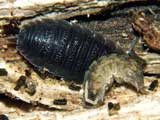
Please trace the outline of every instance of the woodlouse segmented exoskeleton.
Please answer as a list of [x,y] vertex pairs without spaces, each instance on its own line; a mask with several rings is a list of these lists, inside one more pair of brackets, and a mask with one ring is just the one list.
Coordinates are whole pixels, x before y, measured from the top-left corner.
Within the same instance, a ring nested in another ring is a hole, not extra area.
[[[134,86],[138,90],[143,87],[143,73],[136,77],[137,73],[130,76],[130,74],[126,73],[128,69],[129,70],[134,73],[141,71],[140,66],[133,69],[135,64],[131,59],[126,58],[126,56],[122,49],[116,46],[114,42],[110,40],[106,40],[99,34],[85,28],[76,25],[72,25],[67,22],[63,20],[42,20],[28,24],[23,26],[18,35],[17,46],[18,51],[32,64],[36,67],[42,70],[46,70],[56,76],[63,77],[64,79],[73,80],[76,82],[82,82],[84,78],[85,73],[84,88],[84,101],[93,105],[100,105],[103,101],[104,94],[105,90],[103,86],[110,87],[114,80],[115,79],[102,79],[94,68],[99,67],[99,61],[97,65],[91,62],[95,61],[102,56],[108,56],[115,53],[119,55],[113,55],[113,59],[118,58],[114,60],[110,64],[116,63],[117,65],[115,68],[119,74],[123,67],[126,68],[124,75],[120,76],[123,79],[123,76],[131,78],[130,79],[119,80],[119,83],[124,82],[128,83]],[[101,65],[102,71],[100,71],[102,76],[106,74],[109,70],[114,71],[110,67],[108,71],[103,71],[104,67]],[[129,65],[131,65],[130,61],[134,63],[131,68],[131,70]],[[135,78],[140,79],[135,82]],[[118,64],[122,64],[119,68]],[[113,77],[117,77],[115,73]],[[108,61],[108,58],[103,61]],[[116,62],[117,59],[121,62]],[[98,75],[94,79],[95,75]],[[97,89],[101,87],[103,89]],[[98,87],[94,86],[97,84]],[[93,64],[90,66],[91,63]]]

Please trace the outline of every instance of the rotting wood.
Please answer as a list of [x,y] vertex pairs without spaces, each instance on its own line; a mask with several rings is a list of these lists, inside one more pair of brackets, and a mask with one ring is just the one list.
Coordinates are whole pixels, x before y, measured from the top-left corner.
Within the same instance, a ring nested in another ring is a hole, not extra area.
[[[60,109],[66,109],[71,110],[78,107],[82,108],[81,101],[81,95],[79,92],[75,91],[69,90],[69,88],[65,83],[64,81],[60,81],[52,79],[53,78],[48,78],[44,80],[42,80],[33,70],[31,77],[27,78],[26,77],[27,81],[31,81],[35,83],[36,85],[36,94],[33,96],[29,95],[25,90],[25,88],[18,90],[13,89],[16,87],[17,83],[18,80],[20,76],[25,75],[25,70],[30,69],[27,64],[26,64],[20,60],[15,62],[12,60],[11,62],[7,62],[2,58],[0,61],[0,68],[1,68],[5,69],[8,73],[8,75],[0,77],[0,81],[1,89],[0,88],[1,93],[3,93],[9,96],[17,99],[17,98],[28,103],[33,103],[35,104],[36,102],[42,104],[46,105],[50,107],[54,107]],[[155,65],[160,65],[160,56],[156,55],[157,54],[153,54],[151,55],[143,55],[143,58],[148,62],[145,72],[146,70],[148,75],[149,71],[150,70],[152,74],[153,73],[155,74],[160,72],[158,67]],[[64,99],[65,97],[68,101],[69,100],[67,105],[54,105],[53,103],[54,99]],[[73,96],[77,98],[74,100]]]
[[[6,38],[0,38],[0,68],[5,68],[6,71],[8,71],[8,76],[0,76],[0,92],[5,95],[10,97],[5,100],[0,99],[0,106],[1,108],[0,113],[9,115],[9,119],[52,119],[63,120],[82,119],[95,120],[99,119],[122,120],[127,120],[131,118],[144,120],[149,119],[160,119],[160,109],[159,107],[160,105],[159,98],[160,100],[159,91],[160,93],[159,84],[157,89],[151,92],[147,95],[141,95],[137,96],[137,94],[131,90],[124,87],[118,87],[112,90],[106,96],[105,105],[98,108],[89,110],[82,107],[81,98],[82,96],[81,91],[74,91],[69,89],[68,84],[64,81],[60,81],[49,77],[44,80],[39,77],[36,72],[32,70],[33,67],[22,58],[16,51],[14,43],[6,40]],[[111,39],[115,41],[121,45],[127,51],[130,42],[134,36],[131,26],[131,22],[132,18],[124,19],[128,17],[126,14],[126,17],[117,17],[98,22],[100,21],[94,21],[78,23],[84,26],[101,33],[107,38]],[[138,43],[135,49],[139,56],[145,59],[147,63],[145,70],[144,69],[145,74],[153,75],[153,77],[149,77],[145,76],[145,86],[148,87],[151,82],[156,79],[160,82],[160,79],[154,75],[160,75],[160,56],[159,54],[147,52],[140,49],[140,44]],[[36,88],[37,92],[35,95],[31,96],[27,93],[23,87],[18,91],[14,90],[17,81],[20,76],[25,74],[26,68],[31,70],[31,76],[28,76],[27,79],[35,82],[37,86]],[[109,102],[119,102],[121,109],[111,116],[109,116],[107,104]],[[10,104],[6,102],[7,100],[12,101],[11,98],[21,100],[22,103],[26,105],[20,105],[29,108],[25,111],[18,105],[14,103],[18,100],[16,100]],[[54,105],[53,102],[56,99],[64,99],[65,97],[67,100],[67,105]],[[76,11],[80,8],[76,8],[74,14],[68,17],[79,15],[81,14]],[[157,13],[156,19],[159,26],[159,12],[155,12],[152,8],[153,12]],[[7,20],[8,22],[13,18],[5,19],[4,23],[5,25]],[[86,15],[89,13],[82,9]],[[104,5],[101,10],[107,6]],[[106,1],[97,1],[100,2],[108,2]],[[74,7],[73,3],[70,7]],[[150,17],[155,16],[149,14]],[[29,107],[27,107],[27,103],[29,103]],[[60,12],[59,16],[60,15],[64,16]],[[42,14],[47,15],[46,12]],[[93,13],[97,13],[94,10]],[[62,111],[56,109],[58,109],[64,110]],[[88,12],[91,14],[93,12]],[[69,18],[65,16],[64,18]],[[37,17],[40,15],[36,15]],[[26,19],[30,20],[29,18]],[[58,10],[61,11],[61,9]],[[9,106],[6,105],[9,104]]]
[[150,74],[156,75],[160,75],[160,55],[158,54],[144,53],[142,54],[138,54],[143,58],[143,60],[144,58],[147,63],[146,68],[145,66],[144,72],[145,74],[149,74],[152,75]]
[[145,14],[142,12],[138,13],[137,12],[134,18],[134,20],[132,24],[132,25],[135,31],[139,32],[139,35],[140,33],[143,37],[143,39],[146,43],[148,47],[156,51],[160,51],[160,32],[156,25],[154,25],[152,21],[145,17]]
[[[20,21],[18,20],[22,21],[34,19],[50,18],[51,19],[65,19],[77,16],[85,15],[89,16],[92,14],[96,15],[95,14],[99,13],[105,9],[110,9],[116,6],[123,4],[135,2],[135,1],[146,2],[146,0],[119,0],[121,1],[113,0],[54,0],[56,1],[48,0],[45,1],[41,0],[22,0],[24,1],[18,0],[12,0],[14,1],[7,0],[3,0],[1,1],[0,2],[0,25],[5,25],[10,24],[10,21],[15,20]],[[155,0],[154,2],[158,1],[159,0]]]
[[[8,115],[10,119],[14,119],[18,118],[23,120],[24,119],[32,119],[37,120],[38,118],[41,119],[47,119],[49,120],[51,118],[57,120],[72,120],[74,119],[79,120],[84,119],[93,120],[102,119],[106,119],[117,120],[115,119],[123,120],[127,120],[130,118],[146,120],[146,118],[149,119],[153,119],[157,120],[160,118],[159,113],[159,108],[160,104],[159,99],[160,98],[159,93],[160,89],[158,88],[155,93],[155,91],[150,93],[150,95],[145,95],[137,97],[137,95],[133,92],[129,90],[124,89],[124,87],[120,87],[122,88],[116,88],[113,93],[117,93],[113,95],[111,96],[113,97],[106,99],[106,105],[103,106],[96,109],[88,109],[90,110],[84,109],[80,109],[76,108],[75,110],[71,111],[60,111],[48,109],[41,107],[31,106],[24,103],[18,102],[18,105],[15,101],[5,98],[2,96],[0,104],[1,108],[4,108],[0,110],[1,115],[2,113]],[[115,102],[116,101],[120,102],[121,108],[117,113],[111,116],[108,115],[108,111],[107,104],[110,100],[111,101]],[[154,78],[146,78],[147,82]],[[6,106],[7,103],[10,106]],[[25,108],[26,106],[26,110],[24,110]],[[154,95],[154,100],[153,98]]]
[[80,15],[95,14],[110,4],[117,3],[117,2],[111,0],[107,1],[103,1],[85,0],[60,0],[52,1],[48,0],[46,1],[38,0],[40,1],[34,0],[30,1],[28,0],[20,1],[16,0],[12,2],[6,1],[7,0],[0,2],[0,21],[1,25],[6,24],[7,24],[13,19],[21,19],[42,18],[61,19],[66,19],[75,16]]

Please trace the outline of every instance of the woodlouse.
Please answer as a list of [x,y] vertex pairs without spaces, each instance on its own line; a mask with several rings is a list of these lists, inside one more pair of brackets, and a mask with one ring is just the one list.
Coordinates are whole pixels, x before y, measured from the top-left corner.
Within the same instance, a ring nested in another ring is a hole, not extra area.
[[85,28],[81,28],[80,26],[76,25],[72,25],[67,22],[63,20],[42,20],[44,21],[39,21],[26,25],[24,25],[20,32],[18,36],[17,44],[17,48],[20,52],[28,61],[39,69],[42,70],[46,70],[56,76],[62,77],[67,80],[73,80],[77,82],[82,82],[83,80],[84,74],[86,70],[93,60],[95,60],[101,56],[103,55],[107,55],[111,53],[120,53],[123,51],[115,45],[115,43],[110,40],[104,40],[104,38],[99,34],[89,30]]
[[[36,67],[41,70],[46,70],[56,76],[62,77],[62,78],[82,83],[84,78],[83,88],[84,92],[83,97],[85,102],[95,106],[103,105],[102,104],[104,100],[105,90],[110,88],[114,81],[121,83],[125,82],[135,87],[139,92],[143,92],[143,74],[142,69],[139,65],[135,59],[135,61],[127,55],[124,52],[121,48],[116,46],[114,42],[110,40],[104,39],[101,35],[90,30],[67,22],[63,20],[43,20],[28,24],[23,26],[18,35],[17,46],[18,51],[32,64]],[[98,59],[97,63],[94,61]],[[104,61],[105,66],[102,65]],[[108,56],[112,56],[110,57],[107,59]],[[124,72],[122,71],[124,68]],[[110,78],[107,76],[111,76]],[[105,76],[106,78],[102,77]],[[125,77],[125,79],[122,78]]]

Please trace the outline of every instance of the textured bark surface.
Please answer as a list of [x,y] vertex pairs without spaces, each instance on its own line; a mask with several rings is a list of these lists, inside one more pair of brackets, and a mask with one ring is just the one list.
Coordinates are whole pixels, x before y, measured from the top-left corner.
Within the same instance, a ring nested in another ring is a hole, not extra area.
[[[72,90],[73,84],[68,81],[62,80],[58,80],[52,76],[47,76],[46,78],[42,78],[34,69],[16,50],[14,30],[20,28],[9,23],[21,23],[31,21],[34,19],[38,19],[47,17],[54,19],[65,19],[70,18],[70,21],[88,28],[100,33],[107,39],[111,39],[121,46],[126,52],[130,46],[131,41],[136,37],[140,40],[140,36],[134,33],[132,26],[133,18],[133,12],[142,11],[152,22],[156,24],[156,30],[159,30],[160,22],[160,10],[158,6],[159,4],[158,0],[151,5],[144,0],[135,0],[124,0],[120,1],[114,0],[103,1],[79,0],[60,0],[55,2],[47,0],[42,2],[38,1],[28,1],[22,0],[12,1],[0,0],[0,17],[1,31],[6,34],[0,34],[0,94],[0,114],[5,114],[11,119],[27,119],[44,120],[48,119],[63,120],[84,120],[95,120],[99,119],[124,120],[132,119],[137,120],[155,119],[156,120],[160,119],[160,83],[159,85],[160,77],[160,54],[154,51],[142,48],[142,43],[138,42],[135,49],[136,53],[146,61],[147,65],[144,70],[145,78],[145,85],[147,90],[154,80],[158,80],[158,83],[153,91],[148,91],[148,95],[139,95],[134,91],[128,87],[120,86],[113,88],[110,92],[106,94],[105,101],[105,105],[95,109],[84,109],[82,106],[82,90],[78,91]],[[34,84],[36,91],[33,95],[29,92],[31,89],[24,87],[20,87],[18,91],[15,89],[18,80],[22,75],[26,77],[27,84],[30,83]],[[108,102],[119,103],[121,109],[117,110],[108,110]],[[55,104],[54,100],[64,100],[65,98],[68,102],[64,105]],[[110,9],[114,6],[118,9]],[[32,75],[27,75],[29,71]],[[76,86],[81,87],[81,85],[73,85]]]
[[[22,21],[26,21],[36,19],[48,18],[53,19],[65,19],[77,16],[86,15],[88,16],[92,14],[96,14],[106,9],[111,9],[115,6],[118,6],[122,4],[130,4],[134,2],[139,1],[142,3],[147,0],[53,0],[55,1],[49,0],[44,0],[46,1],[40,0],[1,0],[0,3],[0,23],[1,25],[5,25],[9,24],[12,20]],[[154,0],[157,1],[159,0]]]
[[2,25],[9,24],[10,20],[16,19],[17,20],[22,20],[20,19],[26,20],[30,20],[36,18],[36,19],[40,19],[45,17],[53,19],[64,19],[72,17],[79,15],[95,14],[111,4],[116,4],[117,2],[113,0],[105,1],[84,0],[54,0],[56,1],[48,0],[45,1],[41,0],[31,0],[33,1],[26,0],[20,1],[22,0],[15,0],[11,1],[4,0],[0,1],[0,22]]

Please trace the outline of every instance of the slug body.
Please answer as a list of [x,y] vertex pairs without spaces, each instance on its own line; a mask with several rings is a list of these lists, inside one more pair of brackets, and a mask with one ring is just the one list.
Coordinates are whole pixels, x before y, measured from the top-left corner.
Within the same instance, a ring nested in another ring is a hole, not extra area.
[[36,67],[41,70],[46,70],[51,73],[55,76],[61,77],[67,80],[74,80],[74,81],[82,83],[84,76],[84,74],[86,70],[92,62],[94,60],[95,60],[101,56],[106,55],[113,53],[121,53],[122,51],[121,49],[116,47],[116,46],[112,41],[108,40],[104,40],[104,39],[101,35],[91,31],[85,28],[81,28],[80,26],[76,25],[72,25],[67,22],[68,21],[60,20],[45,20],[41,21],[37,21],[23,26],[18,36],[17,44],[17,48],[20,53],[32,64]]

